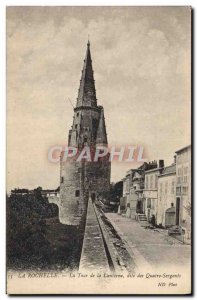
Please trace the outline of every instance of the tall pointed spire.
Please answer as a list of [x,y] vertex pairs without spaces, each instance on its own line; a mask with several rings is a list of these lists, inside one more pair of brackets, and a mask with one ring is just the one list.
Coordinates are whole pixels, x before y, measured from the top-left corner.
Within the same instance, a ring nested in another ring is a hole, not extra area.
[[96,145],[98,145],[107,146],[108,142],[107,141],[107,136],[105,122],[103,107],[100,106],[101,111],[100,114],[99,124],[98,126],[96,140]]
[[93,73],[91,56],[90,49],[90,44],[89,39],[87,45],[86,56],[84,62],[80,84],[77,101],[77,107],[84,106],[86,106],[97,107],[96,92],[95,88],[94,79]]

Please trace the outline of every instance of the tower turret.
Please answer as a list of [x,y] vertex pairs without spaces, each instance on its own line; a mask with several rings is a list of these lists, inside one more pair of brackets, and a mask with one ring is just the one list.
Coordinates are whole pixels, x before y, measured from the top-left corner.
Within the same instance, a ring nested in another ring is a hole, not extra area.
[[[109,153],[104,157],[100,157],[99,161],[90,161],[78,160],[75,158],[71,158],[66,161],[63,161],[64,154],[61,156],[60,169],[60,220],[62,223],[74,225],[79,225],[86,214],[88,198],[93,197],[94,199],[98,196],[106,195],[110,188],[110,173],[111,165],[109,161]],[[105,124],[104,111],[103,107],[97,105],[96,93],[92,65],[90,49],[90,43],[88,40],[85,59],[80,82],[76,107],[74,109],[73,123],[68,135],[68,145],[77,148],[79,157],[85,147],[89,146],[90,148],[91,154],[94,154],[97,145],[103,145],[107,146],[107,137]]]

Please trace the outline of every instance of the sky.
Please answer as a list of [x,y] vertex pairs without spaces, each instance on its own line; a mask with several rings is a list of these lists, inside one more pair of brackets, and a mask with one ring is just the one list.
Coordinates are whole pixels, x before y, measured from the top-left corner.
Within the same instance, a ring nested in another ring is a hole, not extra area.
[[[190,7],[51,7],[7,7],[7,190],[17,187],[33,188],[40,186],[53,189],[59,185],[59,163],[54,164],[48,161],[47,154],[50,148],[55,145],[67,145],[68,131],[72,126],[73,108],[68,99],[69,98],[75,107],[88,36],[90,41],[98,105],[103,105],[104,109],[109,145],[121,146],[126,145],[142,145],[145,150],[145,157],[149,161],[161,159],[165,159],[165,165],[171,164],[175,151],[191,143],[190,137],[191,117],[191,76],[191,40]],[[117,163],[112,163],[111,180],[115,182],[122,179],[130,168],[139,166],[139,163]]]

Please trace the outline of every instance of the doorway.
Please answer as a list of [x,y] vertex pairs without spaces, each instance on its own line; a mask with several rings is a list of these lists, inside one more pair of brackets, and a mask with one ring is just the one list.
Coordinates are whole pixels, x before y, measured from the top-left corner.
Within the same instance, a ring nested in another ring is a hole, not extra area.
[[176,198],[176,225],[179,225],[180,221],[180,198],[178,198],[180,197]]

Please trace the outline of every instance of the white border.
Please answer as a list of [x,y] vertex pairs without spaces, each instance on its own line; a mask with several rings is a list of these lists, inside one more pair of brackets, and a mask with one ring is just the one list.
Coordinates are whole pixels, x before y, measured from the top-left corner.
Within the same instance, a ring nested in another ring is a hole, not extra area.
[[[101,6],[99,5],[108,6],[131,6],[129,5],[138,6],[155,6],[153,5],[162,6],[192,6],[194,10],[197,7],[196,0],[192,0],[188,1],[180,0],[179,1],[171,0],[160,1],[158,0],[146,1],[118,0],[114,1],[106,0],[88,0],[84,1],[80,0],[57,0],[59,1],[51,0],[41,0],[43,1],[35,0],[31,1],[19,0],[10,0],[6,1],[2,0],[0,3],[0,45],[1,43],[0,52],[0,63],[1,71],[0,88],[1,98],[0,117],[1,122],[0,129],[0,134],[1,138],[0,149],[1,158],[0,177],[1,186],[0,193],[0,224],[1,232],[0,271],[0,293],[2,298],[6,298],[5,291],[5,191],[6,193],[5,184],[5,165],[6,133],[5,131],[6,115],[6,61],[5,57],[6,51],[6,28],[5,24],[6,10],[6,6],[75,6]],[[194,27],[194,42],[196,39],[196,31]],[[194,288],[196,286],[197,280],[196,281],[197,276],[195,276]],[[194,186],[197,186],[197,178],[195,178]],[[196,217],[197,208],[196,210],[197,205],[195,205],[195,215]],[[194,86],[196,86],[197,80],[195,77]],[[195,125],[194,131],[196,134],[196,123]],[[17,297],[24,299],[29,297]],[[58,298],[56,295],[52,298]],[[167,297],[173,299],[175,297]],[[40,299],[43,297],[36,297]],[[194,70],[196,66],[196,62],[194,68]],[[197,109],[195,108],[195,114]],[[108,297],[102,297],[104,299]],[[192,200],[195,202],[195,199]],[[195,44],[194,47],[195,50]],[[196,168],[196,162],[195,165]],[[196,239],[196,233],[195,236]]]

